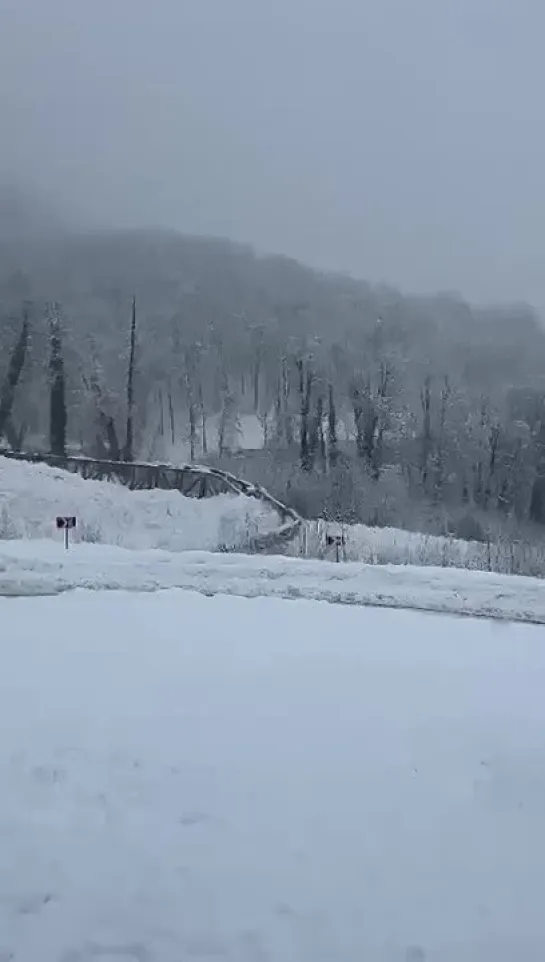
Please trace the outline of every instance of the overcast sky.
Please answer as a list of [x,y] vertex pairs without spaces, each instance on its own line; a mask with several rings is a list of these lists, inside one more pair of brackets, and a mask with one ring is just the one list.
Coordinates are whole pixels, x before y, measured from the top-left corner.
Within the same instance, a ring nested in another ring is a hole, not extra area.
[[386,280],[410,290],[458,289],[474,299],[524,298],[545,306],[545,0],[0,0],[0,176],[27,178],[64,202],[70,212],[113,225],[160,224],[252,242],[263,250],[285,253],[322,267],[344,269],[371,280]]

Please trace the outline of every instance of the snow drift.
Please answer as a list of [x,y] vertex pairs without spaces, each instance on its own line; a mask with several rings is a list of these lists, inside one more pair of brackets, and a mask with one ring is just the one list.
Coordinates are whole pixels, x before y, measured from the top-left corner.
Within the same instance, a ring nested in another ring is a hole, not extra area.
[[536,579],[444,568],[400,566],[370,566],[359,563],[337,564],[325,561],[196,552],[177,553],[153,550],[129,551],[111,546],[79,544],[66,553],[61,545],[50,540],[14,541],[0,545],[0,597],[56,594],[80,588],[104,591],[152,592],[172,588],[180,588],[208,595],[227,594],[252,598],[266,596],[295,600],[318,600],[338,605],[404,608],[545,624],[545,583]]
[[172,551],[229,549],[244,550],[254,538],[277,530],[281,523],[278,513],[264,502],[241,495],[223,495],[203,500],[184,497],[177,491],[132,491],[120,484],[87,480],[61,470],[40,464],[30,464],[0,457],[0,539],[52,538],[55,534],[54,525],[56,515],[76,515],[79,522],[73,537],[75,541],[108,544],[134,549],[159,548]]

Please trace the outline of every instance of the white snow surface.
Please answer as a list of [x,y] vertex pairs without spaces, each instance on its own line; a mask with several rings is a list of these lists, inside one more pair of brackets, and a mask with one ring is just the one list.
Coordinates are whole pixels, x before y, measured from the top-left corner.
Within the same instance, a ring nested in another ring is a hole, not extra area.
[[513,539],[507,535],[499,536],[488,544],[451,537],[437,536],[390,527],[373,527],[360,524],[346,525],[318,520],[307,523],[299,538],[293,544],[293,550],[310,557],[334,558],[336,552],[335,545],[327,545],[327,535],[340,535],[346,542],[341,550],[344,560],[378,564],[392,564],[427,565],[435,567],[456,567],[510,574],[521,573],[531,576],[542,576],[545,571],[545,542],[536,538],[533,542]]
[[75,591],[58,597],[0,599],[2,666],[0,678],[0,954],[2,962],[428,962],[541,962],[545,956],[545,698],[545,649],[542,628],[388,610],[350,608],[303,601],[292,604],[273,598],[244,599],[176,591],[136,594]]
[[78,588],[101,590],[154,591],[171,588],[189,589],[205,594],[228,594],[247,597],[272,596],[287,599],[321,600],[338,604],[408,608],[545,624],[545,582],[537,579],[449,568],[398,566],[374,566],[361,563],[340,563],[292,558],[194,552],[175,553],[157,550],[133,551],[105,545],[77,544],[65,552],[61,536],[54,540],[0,541],[0,596],[52,594]]
[[0,457],[0,538],[46,538],[54,536],[56,515],[75,515],[79,521],[74,536],[75,541],[95,542],[137,549],[158,548],[174,551],[197,549],[213,550],[222,545],[233,549],[245,547],[250,537],[277,529],[281,523],[278,513],[261,500],[241,495],[223,495],[201,500],[183,496],[177,491],[154,490],[132,491],[120,483],[88,480],[62,470],[39,464],[31,464]]

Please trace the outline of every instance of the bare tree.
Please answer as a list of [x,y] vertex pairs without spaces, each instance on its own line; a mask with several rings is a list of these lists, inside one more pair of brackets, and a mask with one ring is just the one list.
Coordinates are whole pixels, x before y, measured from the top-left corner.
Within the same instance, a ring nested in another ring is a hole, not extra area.
[[317,399],[316,408],[317,442],[318,440],[317,450],[322,467],[324,471],[327,469],[327,455],[326,442],[324,430],[324,399],[321,393]]
[[276,446],[279,448],[283,446],[285,442],[285,421],[283,411],[282,390],[281,379],[278,378],[277,386],[274,398],[274,434]]
[[189,419],[190,457],[191,462],[196,461],[197,433],[197,410],[195,400],[195,389],[194,389],[196,374],[195,352],[192,347],[191,349],[186,350],[184,360],[184,381]]
[[331,468],[336,465],[338,458],[337,416],[336,411],[333,385],[329,382],[328,401],[328,449],[329,461]]
[[422,486],[426,490],[429,473],[430,460],[432,452],[431,406],[431,376],[426,376],[420,397],[423,419],[422,423],[421,446],[421,457],[420,466]]
[[282,400],[282,414],[284,427],[283,432],[287,448],[289,448],[294,444],[294,431],[293,420],[290,408],[290,375],[288,363],[288,358],[284,355],[281,362]]
[[484,493],[484,507],[488,508],[495,484],[496,477],[498,466],[498,452],[501,434],[500,425],[497,422],[489,424],[487,437],[488,447],[488,469],[486,483]]
[[4,434],[10,433],[12,441],[16,439],[16,444],[20,443],[19,439],[11,424],[11,413],[15,397],[15,393],[26,359],[30,336],[29,309],[25,307],[22,324],[19,336],[10,356],[8,368],[0,393],[0,437]]
[[54,303],[48,307],[49,318],[50,356],[49,364],[50,384],[50,450],[52,454],[61,457],[66,456],[66,438],[67,422],[66,393],[60,312],[59,304]]
[[218,429],[218,452],[220,457],[231,452],[235,449],[237,441],[237,437],[240,433],[240,425],[237,412],[237,404],[235,395],[231,389],[227,375],[225,375],[223,389],[222,405]]
[[108,401],[103,384],[103,375],[96,354],[95,343],[91,338],[88,350],[91,356],[91,372],[88,376],[82,368],[80,372],[83,383],[93,401],[96,411],[96,418],[98,430],[96,437],[96,449],[99,457],[104,457],[115,462],[121,460],[121,448],[114,417],[108,409]]
[[130,337],[130,349],[129,364],[127,378],[127,408],[126,437],[123,455],[124,461],[131,462],[134,456],[134,377],[136,345],[136,297],[133,297],[132,306],[131,326]]
[[303,470],[308,472],[312,469],[313,461],[311,443],[309,436],[311,426],[309,422],[313,379],[313,374],[312,369],[308,365],[306,372],[303,360],[298,358],[297,365],[299,376],[300,414],[300,463]]
[[383,362],[380,366],[377,385],[374,389],[369,375],[366,380],[357,377],[353,382],[351,394],[356,432],[356,448],[359,457],[363,459],[373,478],[378,481],[382,465],[382,456],[383,436],[387,421],[390,382],[392,377],[389,367]]
[[206,456],[208,452],[207,431],[207,421],[202,382],[199,378],[198,391],[201,426],[202,453]]
[[252,328],[253,352],[252,372],[253,388],[253,404],[255,413],[259,415],[260,407],[260,386],[262,365],[263,361],[264,339],[264,329],[262,325],[254,325]]
[[439,421],[437,432],[435,455],[434,459],[435,463],[434,492],[435,501],[438,501],[441,497],[445,480],[446,468],[446,447],[447,443],[446,434],[446,429],[448,408],[451,396],[451,389],[448,377],[445,377],[440,398]]
[[263,443],[263,448],[267,448],[269,440],[269,415],[266,410],[262,411],[258,414],[258,420],[262,431]]
[[529,512],[530,520],[541,524],[545,524],[545,416],[536,427],[534,439],[535,463],[535,469],[534,480],[532,486]]
[[193,396],[193,390],[190,378],[186,371],[185,378],[189,420],[190,457],[191,463],[195,462],[196,458],[197,428],[196,409]]
[[171,443],[173,447],[175,443],[175,422],[173,402],[172,393],[171,387],[169,387],[168,396],[169,422],[170,425]]

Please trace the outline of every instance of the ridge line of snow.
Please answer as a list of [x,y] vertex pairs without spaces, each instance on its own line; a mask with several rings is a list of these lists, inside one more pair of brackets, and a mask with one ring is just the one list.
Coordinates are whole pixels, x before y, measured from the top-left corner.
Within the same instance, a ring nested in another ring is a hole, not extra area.
[[55,541],[12,541],[0,547],[0,596],[9,597],[59,593],[75,589],[150,592],[176,588],[208,595],[225,594],[249,598],[266,596],[292,600],[312,600],[344,605],[398,608],[545,625],[545,584],[536,579],[446,568],[386,566],[372,566],[361,563],[336,564],[332,562],[286,558],[191,552],[176,554],[159,550],[137,551],[98,545],[74,545],[68,553]]

